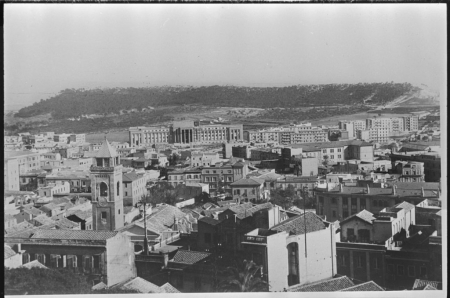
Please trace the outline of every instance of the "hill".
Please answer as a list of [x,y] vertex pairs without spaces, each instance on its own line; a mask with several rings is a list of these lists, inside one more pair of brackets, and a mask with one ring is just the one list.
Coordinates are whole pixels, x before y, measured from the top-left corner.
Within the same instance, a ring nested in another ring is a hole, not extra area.
[[377,106],[386,104],[401,96],[409,96],[421,90],[408,83],[390,83],[331,84],[323,85],[302,85],[286,87],[275,87],[259,88],[227,86],[189,87],[118,88],[86,90],[87,89],[68,89],[61,91],[58,95],[21,109],[13,117],[24,118],[51,113],[53,119],[63,119],[74,118],[93,114],[106,116],[113,114],[119,115],[134,109],[138,111],[155,107],[164,107],[180,105],[194,105],[216,107],[281,108],[293,108],[336,105],[357,105],[368,104]]

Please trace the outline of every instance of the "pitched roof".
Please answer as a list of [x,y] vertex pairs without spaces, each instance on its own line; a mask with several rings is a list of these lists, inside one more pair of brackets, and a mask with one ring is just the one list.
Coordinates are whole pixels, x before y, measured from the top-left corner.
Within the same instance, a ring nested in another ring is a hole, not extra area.
[[439,284],[441,284],[440,282],[436,281],[424,280],[420,279],[416,279],[415,281],[412,289],[415,290],[420,290],[424,289],[427,285],[429,285],[437,289],[439,288]]
[[19,267],[22,268],[29,268],[27,269],[36,268],[47,269],[49,268],[39,262],[38,260],[34,260],[21,266]]
[[132,182],[140,178],[136,173],[137,172],[132,171],[132,172],[122,174],[122,178],[123,182]]
[[342,223],[346,222],[356,217],[370,224],[372,224],[374,219],[376,219],[372,213],[364,209],[358,213],[350,216],[343,220],[340,224],[342,225]]
[[428,284],[428,286],[427,284],[423,290],[438,290],[436,288]]
[[201,218],[197,221],[199,222],[203,222],[210,225],[216,225],[220,223],[220,221],[210,217],[208,217],[206,216]]
[[72,229],[78,227],[79,227],[79,223],[76,223],[66,218],[62,218],[62,219],[57,220],[56,219],[55,224],[57,228],[66,229]]
[[210,253],[195,251],[178,250],[177,252],[171,261],[171,262],[187,264],[194,264],[201,261],[205,259],[211,255]]
[[396,208],[401,208],[405,210],[406,212],[411,210],[415,208],[415,205],[409,203],[405,201],[402,202],[394,206]]
[[159,286],[156,285],[140,277],[137,277],[124,284],[121,288],[137,290],[140,293],[160,293],[162,292]]
[[288,292],[331,292],[338,291],[354,286],[354,283],[346,276],[341,276],[343,277],[333,278],[309,284],[300,286],[294,286],[288,289]]
[[119,232],[111,231],[87,230],[65,230],[43,229],[38,229],[31,238],[50,239],[59,239],[82,240],[105,240],[114,237]]
[[[298,235],[305,234],[305,232],[312,232],[325,229],[325,225],[322,219],[315,214],[311,212],[306,212],[306,213],[292,217],[272,227],[271,230],[280,231],[278,232],[285,231],[291,234]],[[306,228],[305,225],[305,216],[306,218]]]
[[118,155],[116,149],[109,143],[107,139],[105,139],[105,140],[102,145],[102,146],[97,152],[95,156],[97,158],[106,158],[117,157]]
[[107,287],[107,285],[105,283],[101,282],[97,284],[92,287],[92,290],[101,290]]
[[8,228],[5,229],[5,235],[9,236],[16,233],[21,232],[23,231],[34,227],[34,225],[26,221],[24,221],[12,227]]
[[4,259],[10,258],[11,257],[17,254],[11,247],[5,244],[4,247]]
[[265,180],[251,177],[249,178],[243,178],[230,184],[230,186],[259,186],[265,182],[263,181]]
[[163,291],[161,292],[168,293],[182,293],[174,287],[169,283],[168,282],[166,283],[159,288]]
[[374,282],[373,281],[370,281],[357,285],[341,290],[339,291],[384,291],[384,289]]
[[186,214],[176,207],[171,205],[163,205],[152,209],[152,214],[147,217],[147,223],[161,224],[162,225],[166,227],[172,227],[174,223],[175,219],[180,219],[186,216]]

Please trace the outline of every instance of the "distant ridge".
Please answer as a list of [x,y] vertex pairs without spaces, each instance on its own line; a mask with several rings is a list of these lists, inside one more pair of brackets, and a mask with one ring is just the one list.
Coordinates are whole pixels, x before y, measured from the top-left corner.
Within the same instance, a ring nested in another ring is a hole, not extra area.
[[301,85],[285,87],[246,87],[224,86],[190,87],[172,87],[168,86],[158,87],[89,89],[65,89],[55,96],[19,110],[15,117],[23,118],[50,113],[54,119],[64,119],[89,114],[120,114],[121,111],[135,109],[140,110],[150,107],[158,107],[178,105],[199,105],[220,107],[285,108],[291,108],[307,106],[344,105],[355,105],[364,104],[366,100],[370,99],[369,104],[374,105],[382,105],[388,103],[401,96],[408,96],[422,89],[407,83],[391,83],[334,84],[320,85]]

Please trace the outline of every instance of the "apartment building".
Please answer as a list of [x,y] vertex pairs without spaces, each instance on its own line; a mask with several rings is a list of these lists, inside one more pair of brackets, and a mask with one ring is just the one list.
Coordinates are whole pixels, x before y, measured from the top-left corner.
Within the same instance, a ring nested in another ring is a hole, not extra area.
[[249,178],[243,178],[234,182],[230,184],[231,190],[233,196],[233,200],[240,202],[254,202],[252,203],[260,202],[265,199],[267,199],[267,193],[264,192],[264,180],[256,178],[251,177]]
[[141,200],[143,196],[147,194],[147,180],[145,175],[139,174],[138,175],[135,171],[131,171],[133,172],[123,173],[122,176],[123,194],[124,206],[133,206]]
[[324,215],[328,221],[342,220],[365,209],[372,213],[380,212],[383,208],[390,207],[405,201],[415,205],[426,199],[438,200],[440,196],[439,190],[432,185],[426,185],[411,183],[405,183],[401,184],[396,184],[391,187],[383,188],[375,188],[368,185],[364,187],[345,186],[341,184],[329,190],[320,188],[315,189],[316,203],[316,211],[318,215]]
[[230,184],[245,177],[249,173],[249,169],[248,164],[242,161],[232,162],[231,161],[226,163],[218,163],[213,166],[207,167],[203,167],[201,175],[202,183],[209,184],[210,194],[215,195],[221,190],[227,193],[231,194],[231,189]]
[[220,161],[219,153],[217,152],[198,152],[196,151],[191,153],[190,164],[191,168],[192,167],[211,166]]
[[69,191],[71,193],[91,193],[91,181],[88,170],[82,171],[78,170],[76,171],[59,171],[58,173],[46,176],[45,181],[47,185],[68,183],[70,188]]
[[55,134],[53,138],[54,142],[66,144],[68,144],[70,139],[70,134],[66,134],[64,133],[62,134]]
[[326,142],[328,141],[328,135],[326,131],[318,127],[312,127],[310,122],[306,124],[293,125],[257,130],[252,130],[246,131],[246,135],[247,139],[246,141],[258,143],[259,142],[276,142],[280,144],[296,144],[303,143]]
[[47,186],[41,187],[37,189],[39,196],[44,197],[53,197],[54,194],[66,194],[70,193],[70,185],[67,181],[60,183],[53,184],[55,183],[48,183]]
[[195,183],[199,183],[201,182],[201,178],[202,170],[197,168],[189,168],[185,169],[179,169],[171,171],[169,171],[167,175],[168,177],[168,182],[172,184],[174,187],[180,184]]
[[18,165],[19,169],[19,174],[21,174],[34,170],[40,169],[40,164],[41,154],[36,152],[28,151],[5,151],[4,156],[5,159],[11,159],[17,160]]
[[269,148],[261,148],[259,149],[251,149],[250,152],[251,152],[250,157],[251,160],[278,160],[280,156],[280,154],[274,150]]
[[4,161],[4,189],[7,191],[19,191],[20,189],[20,185],[19,178],[20,172],[19,167],[18,160],[13,158],[14,159],[5,158]]
[[71,134],[69,137],[69,143],[73,143],[84,144],[86,141],[86,135],[84,134]]
[[397,181],[404,182],[425,182],[424,162],[406,161],[395,161],[395,167],[390,171],[394,174],[401,174]]
[[404,152],[406,153],[402,154],[391,154],[390,157],[393,169],[397,161],[406,161],[423,162],[424,166],[425,182],[436,182],[440,181],[441,177],[441,159],[439,153],[426,153],[418,154],[413,152],[409,153]]

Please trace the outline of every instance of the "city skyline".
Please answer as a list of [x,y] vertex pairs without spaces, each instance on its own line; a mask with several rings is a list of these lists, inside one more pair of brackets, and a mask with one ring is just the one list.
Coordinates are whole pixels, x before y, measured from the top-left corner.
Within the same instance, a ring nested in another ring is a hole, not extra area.
[[171,85],[193,85],[280,86],[310,84],[376,82],[408,82],[416,85],[425,84],[438,91],[445,81],[445,11],[439,4],[422,6],[405,4],[397,5],[340,7],[335,5],[238,5],[192,5],[188,7],[179,5],[101,5],[17,5],[7,4],[5,8],[5,104],[25,106],[49,97],[67,88],[122,87],[137,87]]

